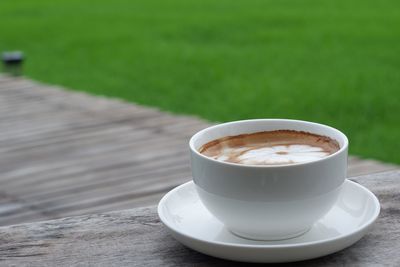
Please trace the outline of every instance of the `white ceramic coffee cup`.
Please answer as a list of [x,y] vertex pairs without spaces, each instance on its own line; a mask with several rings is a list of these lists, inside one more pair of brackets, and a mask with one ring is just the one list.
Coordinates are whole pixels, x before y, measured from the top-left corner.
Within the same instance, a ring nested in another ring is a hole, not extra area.
[[[230,230],[237,235],[247,238],[258,240],[276,240],[289,238],[297,236],[305,232],[332,207],[336,200],[346,176],[347,168],[348,139],[341,131],[325,125],[305,121],[281,119],[256,119],[224,123],[201,130],[192,137],[189,143],[191,152],[192,175],[199,196],[206,208]],[[218,161],[199,153],[198,149],[208,142],[222,137],[263,131],[282,130],[282,129],[302,131],[330,137],[338,142],[340,146],[340,150],[331,155],[311,162],[282,165],[245,165]]]

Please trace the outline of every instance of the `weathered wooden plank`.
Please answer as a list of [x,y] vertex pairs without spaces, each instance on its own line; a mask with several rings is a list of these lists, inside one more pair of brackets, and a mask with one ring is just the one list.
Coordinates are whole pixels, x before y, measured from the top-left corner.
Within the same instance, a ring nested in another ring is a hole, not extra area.
[[[49,219],[56,218],[57,216],[50,214],[45,214],[39,211],[33,210],[28,209],[30,208],[24,208],[24,209],[17,213],[12,214],[5,216],[1,216],[0,219],[0,226],[19,224],[23,222],[31,222],[47,220]],[[2,263],[0,259],[0,266],[2,266]]]
[[161,139],[160,138],[156,139],[159,136],[152,135],[151,132],[146,131],[142,132],[139,131],[134,134],[129,133],[126,128],[118,137],[119,137],[116,141],[115,136],[119,134],[114,135],[110,133],[103,135],[83,137],[81,138],[66,140],[59,140],[55,142],[51,142],[39,144],[35,144],[30,146],[25,146],[19,149],[14,149],[6,152],[8,158],[16,156],[20,156],[21,152],[24,151],[26,157],[30,157],[29,153],[51,153],[55,151],[61,151],[79,146],[85,147],[89,149],[92,147],[104,147],[111,146],[115,143],[120,143],[135,144],[139,146],[141,141],[142,142],[148,141],[148,137],[154,137],[157,141],[161,140],[160,142],[166,141]]
[[[129,180],[153,178],[149,175],[153,175],[165,171],[169,171],[185,167],[188,171],[186,176],[190,176],[189,166],[189,162],[185,163],[180,158],[169,161],[163,160],[162,164],[159,164],[155,170],[153,164],[142,164],[138,166],[135,165],[122,168],[109,168],[103,171],[99,170],[87,171],[81,175],[69,176],[65,176],[57,179],[58,182],[50,184],[47,182],[40,181],[43,185],[43,190],[26,190],[24,197],[25,200],[30,201],[34,199],[50,199],[53,197],[58,197],[71,194],[74,194],[84,190],[94,189],[101,187],[108,187]],[[22,194],[24,192],[18,191]],[[187,157],[185,154],[183,157]],[[111,176],[114,179],[110,179]]]
[[[9,137],[2,140],[0,142],[1,145],[6,147],[11,146],[11,147],[20,145],[29,144],[34,144],[38,142],[42,142],[48,140],[50,141],[54,139],[61,138],[65,138],[69,136],[74,136],[75,134],[86,133],[95,133],[95,132],[116,127],[123,126],[135,131],[131,125],[127,124],[120,123],[99,121],[100,120],[89,119],[85,121],[73,118],[69,118],[67,119],[73,121],[73,123],[68,123],[63,120],[68,120],[60,115],[59,119],[64,122],[62,126],[54,127],[47,129],[43,130],[38,133],[32,133],[24,137],[23,139],[19,138]],[[33,123],[41,123],[36,121]],[[136,129],[139,131],[142,129]]]
[[[94,137],[113,138],[116,142],[121,139],[115,139],[115,132],[120,131],[117,135],[119,138],[130,139],[138,137],[142,137],[145,135],[150,135],[156,138],[164,136],[160,133],[162,130],[162,126],[154,127],[143,127],[135,125],[131,125],[127,123],[121,124],[107,123],[109,124],[100,123],[92,126],[93,127],[66,128],[65,125],[60,127],[62,131],[56,129],[60,133],[54,133],[53,131],[48,135],[40,133],[40,138],[35,138],[35,141],[25,137],[21,143],[16,141],[21,140],[20,136],[7,140],[4,150],[8,149],[7,152],[13,152],[13,150],[33,148],[48,145],[73,141],[83,141],[88,138],[92,141],[99,141]],[[166,133],[163,138],[170,138]],[[5,136],[10,133],[3,133]],[[97,129],[93,129],[94,126]],[[0,144],[2,143],[0,138]],[[15,142],[11,142],[15,139]]]
[[[102,154],[76,161],[63,162],[49,166],[44,163],[40,165],[36,164],[31,168],[27,167],[5,173],[2,184],[6,184],[9,189],[23,185],[27,179],[34,183],[47,183],[54,180],[71,179],[78,179],[84,182],[86,175],[106,175],[111,171],[114,177],[116,176],[114,171],[121,172],[122,175],[126,172],[139,172],[143,169],[153,169],[159,166],[162,167],[165,161],[170,161],[170,158],[176,158],[177,161],[172,160],[171,163],[178,164],[181,162],[188,162],[188,151],[185,149],[169,151],[170,150],[159,150],[156,156],[149,154],[134,158],[131,147],[124,150],[120,150],[116,153]],[[54,173],[57,173],[57,179],[54,178]]]
[[129,190],[127,186],[118,186],[121,190],[113,192],[109,192],[109,190],[97,190],[96,194],[77,200],[72,200],[71,202],[65,201],[59,202],[54,205],[49,205],[49,203],[45,203],[45,205],[34,205],[33,207],[47,213],[56,213],[61,214],[72,211],[76,211],[93,207],[99,207],[109,204],[123,202],[131,199],[133,204],[136,198],[140,198],[151,194],[166,192],[174,187],[187,181],[187,177],[185,172],[181,173],[177,173],[164,175],[153,180],[139,186],[131,187]]
[[[80,129],[84,126],[83,128],[102,127],[110,128],[115,125],[117,127],[122,124],[130,127],[133,131],[137,130],[139,131],[145,129],[160,135],[164,133],[169,135],[170,131],[164,128],[172,124],[175,127],[182,127],[183,124],[175,123],[171,120],[167,119],[161,121],[157,120],[148,119],[144,121],[140,120],[139,121],[132,117],[128,120],[103,122],[105,120],[93,120],[95,119],[82,120],[82,114],[73,114],[73,117],[63,117],[63,113],[60,113],[59,122],[48,125],[42,123],[44,122],[40,120],[30,120],[25,127],[25,123],[23,121],[19,121],[20,127],[6,125],[4,128],[12,128],[12,130],[6,131],[2,134],[0,134],[0,141],[6,137],[7,142],[12,143],[15,139],[14,143],[18,143],[18,140],[25,140],[30,141],[30,135],[34,138],[38,136],[41,138],[51,137],[60,132],[68,131],[69,132],[73,132]],[[32,124],[31,129],[29,124]],[[202,125],[197,128],[202,128]]]
[[349,176],[360,175],[379,172],[387,171],[391,170],[398,169],[398,166],[390,164],[383,164],[379,162],[374,160],[364,159],[359,162],[354,164],[350,164],[349,167],[348,172]]
[[[145,171],[141,173],[133,173],[122,176],[115,176],[115,179],[104,179],[97,182],[94,179],[92,182],[85,185],[80,185],[78,180],[78,184],[71,189],[67,190],[64,190],[61,185],[59,190],[52,190],[48,188],[44,188],[43,192],[49,192],[46,194],[37,196],[24,196],[24,200],[29,201],[29,203],[43,203],[48,206],[54,205],[58,202],[64,202],[79,201],[82,199],[93,197],[100,195],[108,194],[116,192],[121,193],[125,191],[129,192],[138,189],[143,183],[146,187],[150,187],[152,183],[160,183],[161,180],[165,180],[169,177],[172,177],[175,175],[178,179],[181,175],[184,177],[188,177],[190,170],[186,163],[181,165],[173,166],[166,168],[162,168],[151,171]],[[23,191],[18,193],[23,194]],[[169,182],[172,182],[172,178]]]
[[[102,121],[95,119],[91,118],[85,121],[81,119],[76,119],[72,117],[63,117],[61,112],[60,117],[56,118],[52,118],[55,122],[50,125],[41,125],[41,121],[36,121],[30,129],[28,124],[26,131],[24,131],[18,128],[7,130],[9,131],[4,131],[2,135],[0,135],[1,141],[19,142],[17,140],[24,140],[33,136],[41,135],[46,134],[53,134],[54,131],[64,131],[68,129],[84,128],[91,127],[95,126],[96,127],[102,126],[106,124],[110,125],[109,121],[106,123]],[[3,129],[15,127],[17,126],[4,126]],[[21,120],[19,127],[23,127],[24,122]],[[47,111],[44,113],[53,113],[56,111]],[[20,116],[25,116],[24,114]]]
[[[171,237],[156,215],[155,208],[140,208],[108,213],[73,217],[50,221],[25,224],[0,228],[0,264],[7,266],[133,266],[260,266],[222,260],[207,256],[186,248]],[[399,199],[400,185],[400,172],[394,172],[358,177],[354,179],[372,190],[380,199],[382,207],[381,213],[375,225],[367,235],[353,246],[337,253],[317,259],[295,263],[296,266],[396,266],[400,265],[400,258],[398,251],[400,244],[400,219],[398,215],[400,211]],[[292,262],[281,266],[293,266]]]
[[60,218],[70,216],[75,216],[83,214],[99,213],[104,212],[114,211],[126,209],[130,209],[143,207],[154,206],[154,203],[158,203],[166,192],[156,192],[154,193],[148,193],[143,196],[136,196],[134,200],[130,199],[123,201],[123,200],[113,203],[109,203],[101,205],[86,208],[82,208],[79,210],[75,210],[61,212],[63,216],[56,216],[53,218]]
[[[129,146],[141,151],[148,146],[148,151],[155,152],[151,149],[162,148],[170,143],[179,144],[179,147],[186,145],[186,141],[184,144],[181,140],[173,138],[165,139],[159,138],[152,140],[153,135],[149,133],[148,136],[149,138],[142,141],[142,145],[137,144],[135,138],[129,139],[130,137],[126,135],[121,136],[117,139],[109,138],[109,142],[102,142],[94,139],[85,141],[87,145],[83,142],[72,142],[65,144],[61,144],[54,146],[42,146],[36,149],[27,149],[22,153],[8,153],[2,157],[2,161],[14,161],[18,159],[20,160],[32,158],[35,160],[41,160],[41,158],[33,157],[39,155],[42,157],[48,157],[54,160],[53,155],[64,159],[68,156],[79,156],[83,157],[86,155],[91,155],[119,150],[119,149]],[[60,155],[59,151],[65,153],[64,155]],[[131,152],[135,155],[135,149]],[[97,147],[96,144],[100,144]]]
[[[1,194],[0,197],[0,226],[5,225],[19,223],[22,221],[29,221],[42,220],[47,219],[54,218],[54,216],[48,216],[42,212],[33,208],[29,207],[25,202],[7,195]],[[0,264],[1,267],[1,261]]]
[[13,144],[15,145],[2,146],[0,149],[1,152],[6,153],[14,153],[23,150],[27,150],[31,149],[40,148],[44,146],[52,146],[65,145],[66,143],[77,142],[81,142],[85,140],[107,141],[120,135],[126,138],[128,137],[137,141],[143,140],[143,137],[149,134],[149,131],[141,131],[139,130],[134,132],[128,127],[124,125],[111,127],[100,128],[98,131],[83,131],[81,132],[77,131],[72,135],[66,135],[50,138],[45,138],[32,142],[27,141]]
[[[22,127],[26,125],[28,131],[24,134],[28,136],[39,131],[46,132],[58,127],[60,123],[73,128],[76,125],[80,126],[82,122],[92,124],[96,122],[103,125],[108,124],[108,125],[118,123],[130,123],[133,125],[144,124],[144,120],[149,119],[150,122],[150,117],[141,115],[133,114],[128,118],[118,119],[107,119],[103,117],[90,115],[83,112],[64,111],[60,110],[45,109],[45,110],[39,112],[33,113],[29,110],[24,110],[25,114],[16,114],[20,117],[24,117],[26,121],[22,119],[15,120],[14,118],[5,125],[9,130],[13,130],[19,133]],[[58,116],[54,117],[54,112],[56,112]]]
[[[169,190],[173,187],[183,182],[181,180],[174,185],[168,184],[168,187],[162,188],[162,192],[154,191],[141,192],[140,194],[134,194],[131,191],[128,197],[119,195],[117,200],[111,201],[102,199],[98,200],[93,200],[90,203],[87,198],[83,206],[79,203],[72,205],[68,203],[64,203],[64,205],[45,210],[40,210],[40,207],[31,206],[25,207],[16,213],[7,214],[0,216],[0,226],[20,223],[26,221],[33,222],[53,218],[59,218],[67,216],[85,214],[97,212],[111,211],[131,208],[148,206],[153,205],[158,202],[165,193],[165,190]],[[1,260],[0,265],[1,267]]]
[[24,208],[23,204],[10,200],[7,202],[3,200],[1,204],[0,202],[0,217],[3,217],[14,213],[19,212],[24,209]]
[[[109,147],[104,148],[100,151],[97,149],[93,155],[86,151],[82,154],[76,155],[78,154],[71,152],[67,154],[61,155],[54,154],[54,158],[39,158],[26,163],[26,167],[34,165],[35,167],[31,169],[31,173],[39,171],[42,175],[45,172],[52,172],[53,168],[57,169],[70,167],[74,168],[83,165],[83,168],[90,170],[97,166],[101,165],[101,160],[108,161],[113,161],[115,155],[115,160],[123,162],[123,155],[125,155],[138,163],[153,159],[158,156],[163,156],[165,157],[172,156],[177,152],[186,153],[186,146],[181,147],[170,139],[170,142],[162,146],[162,149],[157,149],[157,147],[149,148],[151,150],[142,149],[137,151],[135,146],[118,145],[108,148]],[[20,185],[26,185],[36,183],[42,179],[39,175],[37,179],[30,175],[30,173],[25,173],[25,178],[29,180],[27,183],[21,181],[23,180],[17,178],[21,173],[20,171],[11,169],[8,175],[5,171],[5,173],[8,177],[3,178],[3,183],[7,182],[8,186],[13,187]],[[153,154],[155,149],[158,154]],[[60,151],[66,153],[68,151]],[[118,152],[121,154],[113,154]],[[30,157],[26,157],[28,161]],[[157,164],[153,166],[156,168]],[[36,169],[37,166],[40,169]]]
[[[35,191],[31,186],[38,184],[44,185],[45,183],[50,189],[53,183],[55,188],[57,188],[57,181],[59,181],[61,186],[67,186],[68,184],[75,183],[79,184],[82,180],[82,184],[89,183],[94,180],[102,181],[103,180],[112,180],[118,177],[137,172],[138,173],[145,172],[149,169],[158,169],[154,166],[153,166],[144,159],[131,161],[124,159],[120,159],[121,165],[119,165],[116,159],[115,164],[109,165],[109,171],[105,170],[108,166],[105,164],[104,169],[94,161],[95,162],[88,162],[88,165],[79,165],[69,168],[55,168],[54,171],[48,171],[48,169],[43,169],[43,171],[36,174],[31,179],[29,174],[20,178],[15,178],[11,181],[5,184],[10,192],[21,190],[19,187],[28,187],[32,190],[31,193]],[[180,162],[187,162],[187,166],[189,166],[187,158],[185,158]],[[183,163],[171,161],[175,166]],[[56,173],[61,176],[56,178],[51,173]],[[44,170],[46,175],[42,179],[41,174]],[[159,155],[161,157],[165,156],[166,152]],[[43,191],[39,186],[37,191]],[[161,162],[160,167],[161,169],[164,163]],[[138,166],[143,165],[143,168]],[[36,171],[34,168],[32,172]],[[125,167],[122,166],[126,163]],[[179,158],[182,158],[181,154]],[[90,164],[96,164],[93,166]],[[44,167],[46,167],[44,163]]]

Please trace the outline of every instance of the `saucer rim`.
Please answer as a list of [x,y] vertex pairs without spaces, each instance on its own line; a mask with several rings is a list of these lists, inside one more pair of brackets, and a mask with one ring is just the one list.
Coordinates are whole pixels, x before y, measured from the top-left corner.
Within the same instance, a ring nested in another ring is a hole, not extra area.
[[[192,236],[181,231],[176,230],[172,225],[166,218],[162,210],[162,208],[165,204],[169,197],[181,189],[196,184],[192,181],[187,182],[176,187],[163,196],[159,203],[157,207],[157,212],[159,217],[161,221],[168,229],[174,233],[189,239],[193,240],[207,244],[227,247],[240,248],[265,249],[276,249],[287,248],[306,247],[326,244],[342,240],[362,233],[376,221],[380,213],[381,207],[378,199],[370,190],[358,183],[347,179],[344,182],[344,187],[346,183],[347,184],[354,186],[358,188],[358,190],[362,190],[373,200],[375,211],[371,218],[358,227],[354,228],[354,231],[346,234],[341,234],[336,237],[320,240],[311,241],[307,242],[291,244],[244,244],[239,244],[229,243],[221,241],[212,241]],[[265,241],[268,242],[274,242],[272,241]]]

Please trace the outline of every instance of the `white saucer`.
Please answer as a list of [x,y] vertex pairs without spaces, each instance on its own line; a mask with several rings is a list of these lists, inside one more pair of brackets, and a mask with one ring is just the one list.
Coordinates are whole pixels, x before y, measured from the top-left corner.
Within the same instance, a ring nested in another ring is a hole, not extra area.
[[346,180],[339,198],[335,205],[324,218],[319,221],[306,233],[298,237],[290,239],[277,241],[255,241],[241,238],[228,231],[223,225],[208,212],[199,199],[193,183],[189,182],[175,188],[163,197],[158,206],[158,213],[161,220],[170,231],[174,238],[190,248],[209,255],[225,259],[248,262],[287,262],[303,260],[324,256],[341,250],[355,243],[363,236],[378,217],[380,209],[379,201],[368,189],[354,182]]

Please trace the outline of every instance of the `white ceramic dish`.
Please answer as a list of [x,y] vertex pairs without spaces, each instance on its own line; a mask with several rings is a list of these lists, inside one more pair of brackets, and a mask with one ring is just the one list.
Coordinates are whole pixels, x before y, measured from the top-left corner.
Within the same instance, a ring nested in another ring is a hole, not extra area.
[[174,238],[190,248],[209,255],[225,259],[248,262],[262,262],[266,263],[299,261],[324,256],[339,251],[353,244],[363,237],[379,215],[380,207],[378,199],[367,188],[346,179],[339,197],[333,208],[306,233],[295,238],[277,241],[258,241],[241,238],[228,231],[221,222],[211,215],[203,205],[198,196],[193,182],[186,183],[172,190],[163,197],[158,206],[158,213],[161,220],[170,231]]

